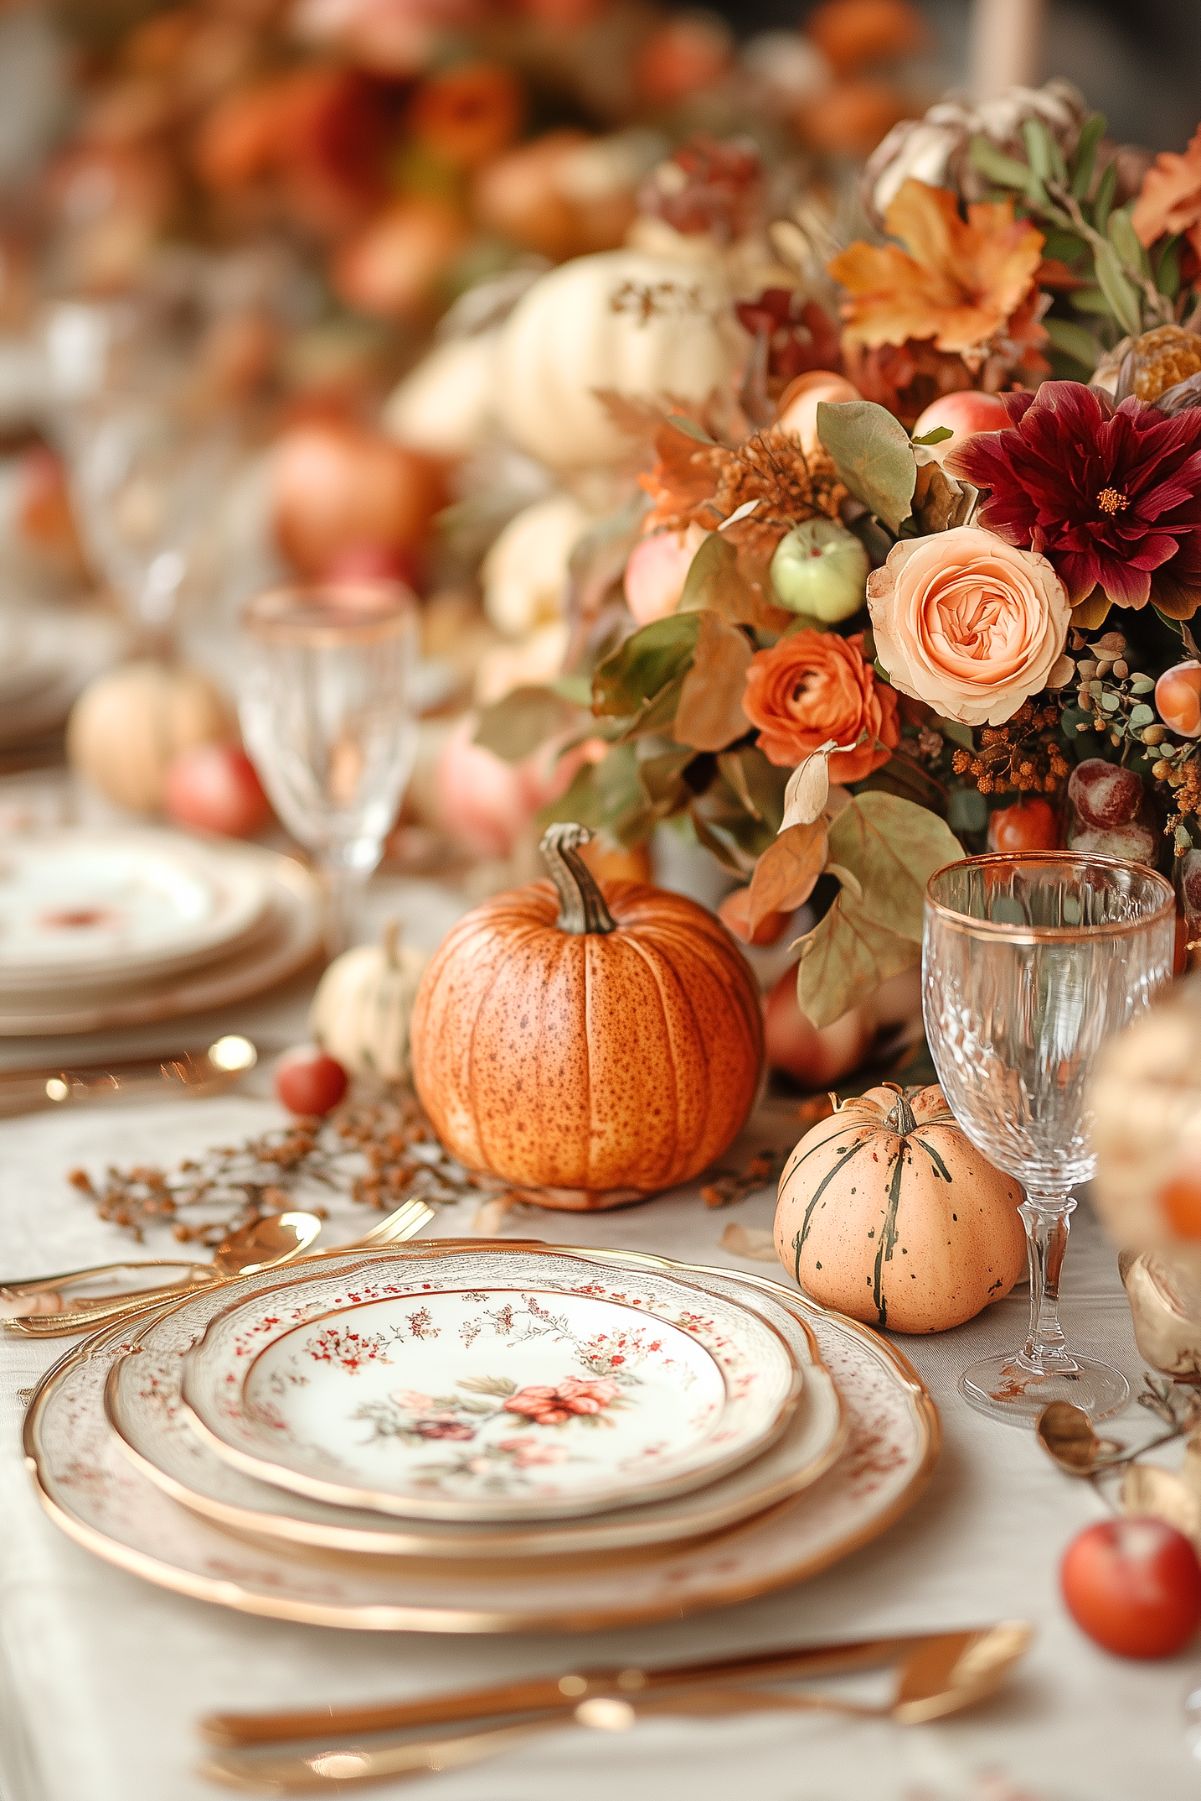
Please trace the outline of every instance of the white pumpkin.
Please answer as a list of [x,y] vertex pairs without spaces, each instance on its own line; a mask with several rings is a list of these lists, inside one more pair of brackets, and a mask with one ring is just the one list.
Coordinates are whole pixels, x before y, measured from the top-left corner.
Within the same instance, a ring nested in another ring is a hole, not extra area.
[[351,1074],[397,1082],[409,1075],[409,1025],[415,994],[427,959],[401,942],[398,926],[391,921],[378,944],[361,945],[344,952],[328,966],[316,990],[310,1011],[310,1028],[316,1041]]
[[455,459],[470,455],[485,442],[491,426],[496,333],[491,330],[477,335],[454,337],[437,344],[399,383],[385,404],[382,421],[389,434],[410,448],[435,457]]
[[115,804],[142,813],[153,813],[162,806],[168,769],[180,752],[202,743],[232,741],[237,734],[228,700],[205,673],[185,666],[140,659],[100,675],[88,685],[73,706],[66,731],[69,763],[89,782]]
[[496,643],[481,654],[476,666],[473,694],[475,705],[480,708],[489,706],[505,697],[518,687],[550,685],[562,672],[569,644],[570,628],[564,620],[537,627],[519,642]]
[[496,366],[496,408],[501,427],[517,446],[554,469],[570,470],[617,463],[630,454],[631,439],[610,417],[596,391],[608,390],[634,401],[668,397],[696,404],[734,379],[742,352],[732,318],[728,286],[717,263],[687,263],[675,258],[622,249],[574,259],[546,273],[525,292],[500,330]]
[[483,560],[481,570],[484,610],[492,624],[508,637],[523,637],[540,627],[563,620],[571,554],[591,522],[591,517],[572,496],[558,493],[531,504],[515,515],[502,529]]

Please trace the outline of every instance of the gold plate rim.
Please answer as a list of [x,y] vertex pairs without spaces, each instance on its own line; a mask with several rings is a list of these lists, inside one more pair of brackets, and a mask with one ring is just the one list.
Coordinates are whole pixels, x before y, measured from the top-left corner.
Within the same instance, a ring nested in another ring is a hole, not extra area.
[[[130,1440],[112,1398],[124,1359],[115,1361],[104,1383],[104,1410],[110,1426],[128,1457],[170,1498],[218,1525],[249,1536],[326,1553],[437,1560],[438,1550],[419,1535],[421,1522],[415,1521],[409,1544],[402,1547],[347,1525],[343,1544],[332,1544],[322,1527],[311,1533],[306,1522],[289,1515],[262,1514],[198,1494],[154,1465]],[[637,1520],[616,1518],[607,1529],[611,1536],[627,1525],[623,1543],[574,1547],[568,1542],[546,1557],[602,1557],[659,1551],[671,1544],[690,1543],[720,1533],[723,1539],[780,1503],[797,1498],[826,1474],[844,1450],[849,1430],[845,1402],[823,1360],[812,1327],[789,1303],[788,1292],[777,1284],[783,1304],[804,1334],[810,1365],[821,1372],[833,1398],[836,1422],[828,1444],[805,1464],[757,1490],[744,1509],[695,1522],[683,1538],[648,1542],[637,1537]],[[367,1252],[343,1273],[351,1275],[391,1255],[445,1255],[484,1244],[498,1250],[540,1249],[566,1251],[577,1247],[543,1245],[541,1241],[469,1240],[461,1243],[433,1242],[406,1248],[391,1245]],[[467,1565],[498,1553],[518,1553],[533,1529],[522,1522],[496,1522],[491,1532],[474,1534],[477,1550],[442,1555],[443,1560]],[[131,1333],[130,1357],[142,1351],[144,1332],[185,1305],[188,1298],[157,1310]],[[586,1536],[599,1530],[592,1521],[566,1521],[556,1528],[556,1539]],[[279,1279],[254,1291],[263,1297],[301,1284],[281,1274]],[[606,1265],[639,1253],[606,1252],[590,1259]],[[399,1518],[391,1536],[394,1541],[406,1536]],[[712,1273],[736,1277],[740,1272],[719,1268]],[[349,1253],[329,1252],[314,1254],[330,1258]],[[578,1247],[582,1255],[595,1247]]]
[[[445,1609],[394,1605],[358,1608],[290,1600],[245,1591],[235,1582],[182,1571],[74,1519],[47,1493],[35,1444],[36,1425],[47,1400],[67,1371],[122,1333],[122,1323],[105,1328],[71,1349],[42,1377],[26,1412],[22,1433],[24,1455],[40,1501],[50,1518],[73,1540],[111,1564],[137,1575],[166,1590],[258,1617],[351,1630],[431,1632],[452,1635],[598,1630],[653,1623],[734,1605],[796,1585],[821,1572],[882,1535],[909,1510],[927,1486],[941,1448],[941,1422],[933,1399],[905,1355],[862,1323],[831,1312],[839,1327],[871,1343],[907,1391],[919,1429],[921,1457],[904,1489],[869,1523],[818,1553],[760,1581],[722,1584],[647,1606],[620,1605],[561,1613],[549,1609],[536,1615],[484,1609]],[[816,1315],[825,1313],[806,1298],[758,1275],[702,1264],[684,1264],[650,1253],[624,1253],[649,1267],[683,1268],[710,1274],[735,1275]],[[757,1520],[782,1514],[804,1501],[800,1495],[766,1510]],[[585,1247],[547,1246],[567,1252],[583,1251],[601,1263],[607,1254]]]

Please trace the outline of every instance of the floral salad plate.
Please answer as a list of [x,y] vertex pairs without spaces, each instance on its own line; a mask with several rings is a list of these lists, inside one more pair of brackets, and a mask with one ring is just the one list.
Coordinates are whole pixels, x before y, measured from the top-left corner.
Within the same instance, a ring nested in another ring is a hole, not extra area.
[[335,1274],[228,1308],[215,1318],[183,1363],[182,1403],[221,1456],[269,1483],[323,1500],[402,1516],[474,1521],[511,1521],[583,1515],[697,1488],[763,1452],[781,1433],[802,1389],[800,1363],[773,1323],[732,1299],[707,1297],[679,1278],[622,1270],[615,1281],[580,1257],[528,1247],[507,1256],[476,1248],[427,1256],[405,1253],[351,1285]]
[[[139,1325],[131,1334],[131,1353],[112,1364],[103,1401],[112,1428],[139,1469],[177,1501],[226,1526],[286,1543],[366,1555],[470,1559],[563,1557],[635,1551],[717,1532],[803,1490],[821,1477],[839,1455],[845,1436],[844,1408],[835,1385],[817,1355],[811,1327],[770,1294],[754,1294],[754,1306],[781,1333],[804,1372],[803,1393],[782,1434],[763,1454],[698,1490],[582,1518],[490,1523],[398,1518],[372,1510],[348,1508],[276,1488],[226,1460],[191,1424],[180,1403],[181,1361],[212,1318],[229,1304],[224,1292],[204,1291]],[[376,1251],[341,1278],[358,1284],[378,1278],[390,1264]],[[306,1282],[292,1278],[287,1295],[293,1304],[303,1299]],[[513,1248],[495,1247],[499,1257],[514,1255]],[[273,1283],[278,1304],[279,1273]]]
[[[110,1426],[101,1401],[112,1372],[134,1348],[120,1323],[72,1348],[41,1381],[26,1415],[23,1448],[40,1500],[58,1527],[102,1558],[168,1590],[253,1615],[356,1630],[466,1633],[576,1631],[678,1618],[796,1584],[885,1532],[921,1494],[938,1455],[937,1411],[913,1369],[891,1344],[859,1323],[823,1312],[799,1295],[759,1276],[670,1264],[652,1256],[620,1253],[622,1266],[659,1277],[680,1274],[717,1300],[770,1298],[808,1326],[844,1400],[848,1427],[845,1446],[832,1467],[801,1495],[777,1502],[722,1536],[663,1546],[640,1561],[636,1581],[615,1581],[612,1558],[533,1560],[502,1556],[480,1565],[435,1558],[332,1557],[241,1535],[174,1502],[129,1454]],[[271,1291],[266,1274],[236,1280],[241,1296]],[[348,1276],[363,1260],[350,1252],[326,1265]],[[592,1267],[611,1279],[615,1257],[597,1253]]]

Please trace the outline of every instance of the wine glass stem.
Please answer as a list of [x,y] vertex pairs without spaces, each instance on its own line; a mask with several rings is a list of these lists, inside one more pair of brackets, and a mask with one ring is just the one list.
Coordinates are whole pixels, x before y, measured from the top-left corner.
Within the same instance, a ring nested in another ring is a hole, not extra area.
[[1067,1348],[1058,1313],[1060,1275],[1069,1237],[1070,1217],[1077,1203],[1070,1194],[1046,1194],[1030,1191],[1019,1210],[1026,1228],[1030,1295],[1029,1327],[1022,1360],[1035,1369],[1048,1372],[1076,1366]]

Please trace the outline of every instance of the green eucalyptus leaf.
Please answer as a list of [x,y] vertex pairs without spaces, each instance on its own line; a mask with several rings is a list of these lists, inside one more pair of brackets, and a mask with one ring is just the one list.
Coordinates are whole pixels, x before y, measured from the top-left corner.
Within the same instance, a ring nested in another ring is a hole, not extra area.
[[1111,214],[1107,227],[1109,239],[1119,258],[1129,268],[1146,274],[1148,265],[1144,249],[1133,226],[1130,206],[1124,206]]
[[1179,237],[1173,237],[1164,246],[1157,259],[1155,274],[1156,284],[1161,293],[1171,300],[1175,300],[1179,294],[1181,285],[1181,241]]
[[1094,262],[1097,281],[1118,323],[1127,334],[1135,335],[1141,330],[1142,320],[1137,291],[1124,271],[1118,256],[1112,245],[1107,242],[1094,246]]
[[916,463],[907,433],[897,419],[883,407],[865,400],[842,403],[820,402],[817,408],[817,432],[846,487],[886,526],[896,533],[910,513],[916,480]]
[[916,964],[921,956],[918,945],[875,920],[864,903],[843,886],[825,915],[811,932],[799,941],[800,959],[797,976],[798,1005],[817,1027],[828,1025],[855,1006],[890,977]]
[[1081,129],[1072,161],[1071,182],[1071,193],[1078,201],[1087,198],[1092,183],[1098,147],[1106,131],[1107,121],[1105,115],[1093,112],[1085,121]]
[[944,441],[954,435],[953,431],[946,427],[937,427],[921,435],[912,437],[910,443],[916,446],[928,447]]
[[862,910],[876,922],[905,938],[921,941],[926,880],[935,870],[961,856],[963,849],[945,822],[926,808],[897,795],[870,791],[856,795],[831,824],[829,842],[830,859],[851,868],[862,886]]
[[1043,323],[1052,347],[1092,374],[1103,352],[1092,332],[1078,323],[1058,318],[1046,318]]
[[977,136],[971,143],[969,155],[973,166],[992,183],[1005,189],[1015,189],[1033,197],[1041,190],[1038,178],[1029,166],[1017,158],[1008,156],[985,136]]
[[1111,162],[1102,174],[1092,203],[1093,223],[1098,231],[1105,231],[1117,188],[1118,171],[1116,162]]
[[594,671],[592,689],[593,707],[598,713],[619,717],[632,716],[676,678],[681,680],[694,652],[699,630],[698,615],[677,613],[653,622],[628,636]]
[[499,757],[509,761],[521,761],[576,724],[579,717],[579,709],[550,688],[526,686],[518,688],[481,711],[475,734],[475,742]]

